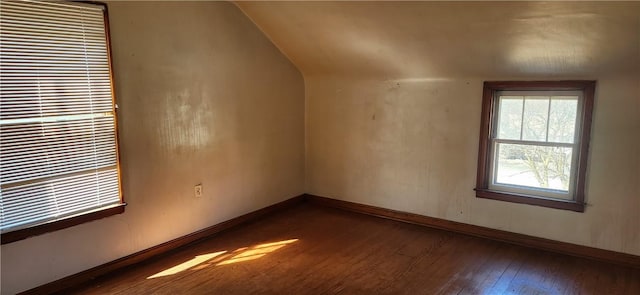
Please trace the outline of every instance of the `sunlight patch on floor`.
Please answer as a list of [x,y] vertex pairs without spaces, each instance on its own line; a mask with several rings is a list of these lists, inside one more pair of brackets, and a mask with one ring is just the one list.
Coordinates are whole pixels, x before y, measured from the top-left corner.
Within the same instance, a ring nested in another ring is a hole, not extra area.
[[275,251],[289,244],[297,241],[297,239],[287,240],[278,242],[262,244],[246,249],[235,255],[227,259],[216,264],[217,266],[230,264],[257,259],[262,257],[267,254]]
[[198,270],[203,269],[212,265],[219,266],[258,259],[281,248],[299,240],[297,239],[290,239],[281,241],[261,244],[249,247],[241,247],[229,253],[228,251],[221,251],[213,253],[209,253],[197,256],[187,261],[150,276],[146,279],[152,279],[176,274],[188,270]]
[[212,259],[227,252],[228,251],[221,251],[219,252],[211,253],[197,256],[192,259],[167,269],[148,277],[147,279],[151,279],[159,277],[167,276],[175,274],[183,271],[193,267],[204,262]]

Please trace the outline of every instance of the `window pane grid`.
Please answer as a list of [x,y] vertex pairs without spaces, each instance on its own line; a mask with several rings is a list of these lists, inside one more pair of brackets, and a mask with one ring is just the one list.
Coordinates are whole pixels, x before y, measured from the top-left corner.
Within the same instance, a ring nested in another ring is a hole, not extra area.
[[547,146],[568,147],[573,147],[577,146],[577,144],[571,143],[549,142],[526,141],[520,140],[497,139],[496,139],[493,139],[494,142],[501,143],[521,144],[526,145]]
[[509,95],[497,94],[497,115],[496,132],[493,133],[493,138],[541,142],[575,143],[575,129],[577,121],[577,112],[579,99],[579,95],[524,95],[514,95],[518,92],[509,91]]
[[[495,141],[494,146],[494,163],[493,183],[506,185],[525,186],[538,189],[553,190],[566,194],[570,191],[570,181],[573,177],[571,169],[573,158],[572,156],[575,150],[573,146],[562,146],[531,144],[513,143],[508,143]],[[507,176],[501,169],[513,170],[513,174]],[[555,179],[561,182],[556,185],[552,185]]]
[[[588,146],[596,85],[596,81],[576,80],[564,81],[484,81],[482,106],[481,129],[476,186],[476,197],[581,212],[585,211],[585,190]],[[539,98],[537,110],[533,100],[525,102],[525,98]]]
[[571,168],[576,160],[573,156],[578,148],[577,141],[574,139],[579,96],[575,92],[513,91],[506,91],[496,93],[496,110],[497,114],[494,131],[490,140],[493,151],[491,170],[491,186],[498,185],[514,192],[527,193],[527,189],[533,189],[537,194],[549,197],[567,199],[573,189],[573,173]]

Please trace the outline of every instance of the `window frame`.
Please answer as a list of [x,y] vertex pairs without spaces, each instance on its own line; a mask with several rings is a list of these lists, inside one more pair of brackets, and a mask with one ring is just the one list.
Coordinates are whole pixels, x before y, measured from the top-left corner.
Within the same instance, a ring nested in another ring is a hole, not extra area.
[[112,61],[111,39],[109,26],[108,7],[106,3],[94,1],[68,1],[81,5],[89,5],[102,6],[103,16],[104,22],[106,54],[109,71],[109,78],[112,97],[114,128],[116,167],[118,177],[119,187],[120,203],[105,207],[82,212],[55,220],[42,222],[31,226],[1,233],[0,236],[0,243],[2,245],[26,239],[30,237],[56,231],[111,216],[124,213],[126,204],[122,189],[123,185],[122,183],[119,146],[118,117],[118,109],[116,97],[116,90],[114,84],[114,75]]
[[[569,80],[565,81],[488,81],[484,83],[479,144],[477,180],[475,191],[476,197],[518,203],[582,212],[585,210],[585,192],[588,155],[596,81],[590,80]],[[525,189],[519,188],[510,190],[500,189],[500,185],[496,186],[492,182],[492,169],[495,164],[494,157],[493,139],[497,130],[497,106],[498,100],[497,93],[506,91],[577,91],[582,93],[582,97],[578,102],[578,108],[576,120],[575,138],[577,147],[572,162],[572,183],[573,191],[569,190],[570,200],[555,198],[548,195],[537,195],[533,193],[535,189]]]

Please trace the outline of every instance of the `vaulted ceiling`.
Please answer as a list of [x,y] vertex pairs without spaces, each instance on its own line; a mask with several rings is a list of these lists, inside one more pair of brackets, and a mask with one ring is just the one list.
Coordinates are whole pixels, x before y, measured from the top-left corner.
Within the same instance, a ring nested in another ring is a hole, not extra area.
[[324,75],[350,75],[392,78],[405,78],[488,77],[592,77],[599,74],[640,75],[640,3],[579,2],[240,2],[236,3],[291,60],[305,76]]

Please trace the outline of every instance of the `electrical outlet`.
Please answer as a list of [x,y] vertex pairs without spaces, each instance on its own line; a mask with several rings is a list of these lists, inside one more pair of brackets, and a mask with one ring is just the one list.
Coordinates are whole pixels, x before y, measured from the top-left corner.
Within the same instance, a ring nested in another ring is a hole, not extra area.
[[203,191],[203,189],[202,184],[199,184],[194,187],[194,194],[196,198],[198,198],[202,197]]

